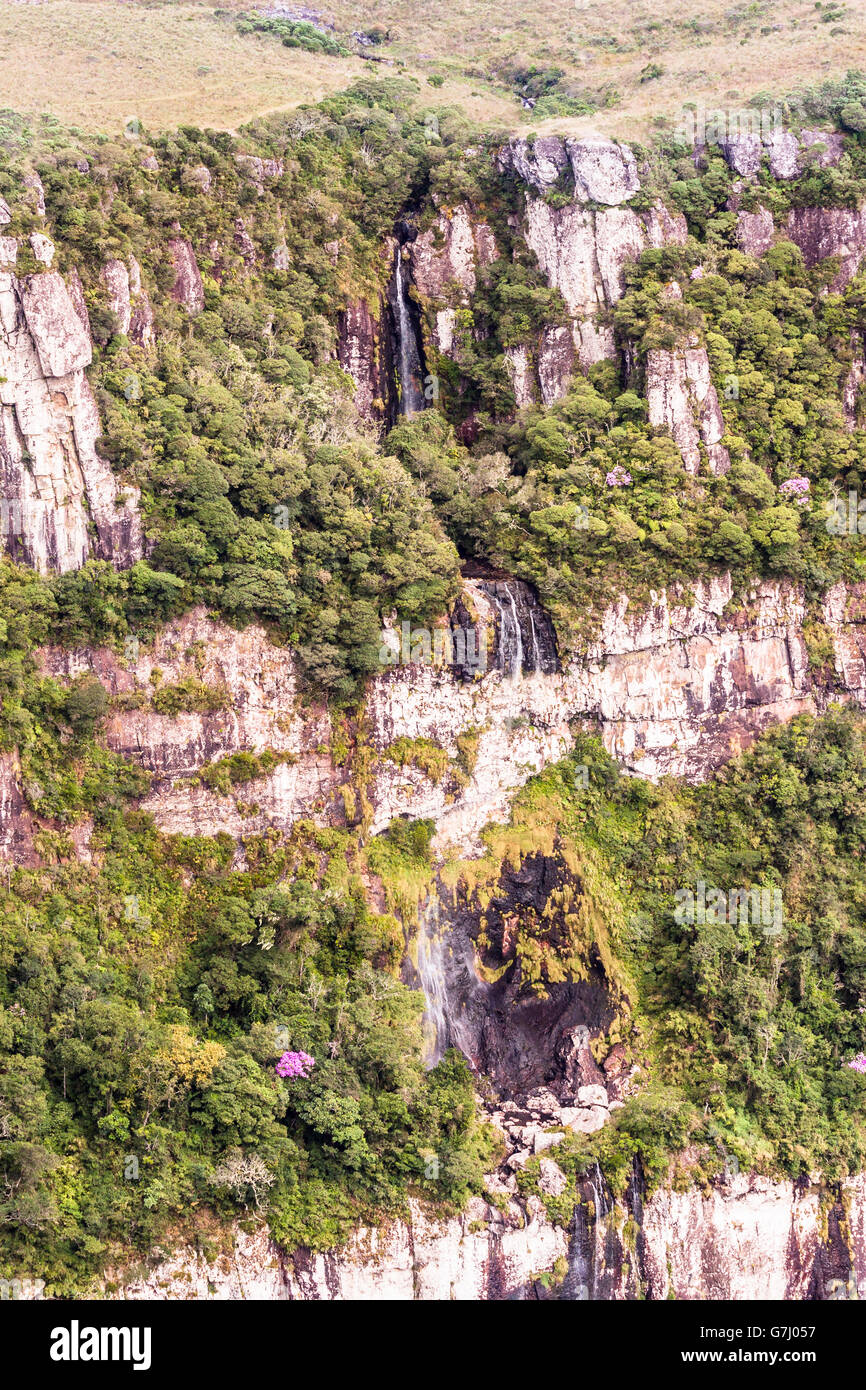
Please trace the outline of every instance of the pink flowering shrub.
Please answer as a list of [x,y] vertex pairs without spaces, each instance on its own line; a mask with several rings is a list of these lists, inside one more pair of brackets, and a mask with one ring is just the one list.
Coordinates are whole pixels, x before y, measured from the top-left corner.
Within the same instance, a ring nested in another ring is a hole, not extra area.
[[629,472],[618,463],[612,470],[607,473],[605,482],[608,487],[619,487],[631,484],[632,478]]
[[804,476],[800,476],[788,480],[782,483],[779,490],[785,500],[792,501],[801,507],[809,503],[810,486],[810,480]]
[[315,1065],[315,1059],[304,1051],[294,1052],[286,1051],[280,1058],[276,1064],[277,1075],[283,1078],[306,1078],[311,1067]]
[[847,1063],[848,1067],[860,1073],[866,1074],[866,1054],[860,1052],[852,1060]]

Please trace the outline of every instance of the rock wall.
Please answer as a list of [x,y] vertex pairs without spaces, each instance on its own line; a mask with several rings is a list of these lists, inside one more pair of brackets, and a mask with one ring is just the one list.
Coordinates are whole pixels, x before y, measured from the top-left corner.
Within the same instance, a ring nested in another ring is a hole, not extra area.
[[[548,405],[564,394],[576,362],[584,369],[601,359],[617,357],[612,330],[596,323],[597,312],[613,305],[624,292],[624,266],[648,247],[686,240],[686,220],[658,203],[648,212],[639,213],[622,205],[641,190],[636,161],[629,147],[602,140],[564,141],[557,137],[541,137],[531,144],[515,139],[498,153],[499,170],[517,179],[525,194],[523,211],[513,222],[534,254],[549,285],[561,291],[570,319],[569,329],[552,323],[543,331],[540,341],[515,346],[506,353],[506,363],[519,408],[539,396]],[[442,209],[431,227],[419,235],[411,247],[412,279],[426,312],[430,346],[460,361],[455,328],[460,308],[471,308],[479,271],[499,254],[491,229],[469,206],[462,204],[451,210]],[[554,208],[540,196],[556,183],[567,184],[572,204]],[[587,203],[604,205],[594,211],[586,208]]]
[[127,264],[119,259],[110,259],[103,268],[100,277],[106,292],[108,307],[115,317],[117,324],[117,332],[128,337],[135,345],[148,348],[154,344],[154,314],[147,291],[143,289],[140,267],[135,257],[131,256]]
[[835,293],[842,291],[858,272],[866,256],[866,209],[799,207],[791,210],[778,229],[768,208],[760,208],[754,212],[737,211],[737,240],[742,252],[757,257],[763,255],[777,238],[786,238],[799,247],[807,267],[811,268],[828,259],[838,258],[838,267],[828,279],[828,288]]
[[17,278],[13,273],[0,271],[0,536],[12,557],[42,570],[65,571],[79,567],[93,554],[125,568],[141,556],[143,549],[136,493],[130,487],[120,491],[109,466],[99,455],[95,445],[102,431],[97,408],[85,372],[92,358],[91,341],[63,279],[55,272]]
[[[663,245],[667,242],[683,243],[686,236],[685,218],[669,214],[660,204],[649,213],[638,213],[628,208],[607,208],[593,213],[575,205],[555,209],[539,198],[527,197],[523,226],[525,238],[549,284],[561,292],[572,321],[572,336],[579,363],[584,369],[597,361],[617,356],[612,329],[597,325],[596,312],[617,302],[624,291],[624,270],[628,261],[637,259],[646,247]],[[553,390],[548,384],[545,399],[564,394],[566,382],[562,379]]]
[[[837,587],[824,598],[822,618],[836,645],[833,668],[812,672],[801,632],[806,612],[802,592],[788,583],[762,582],[739,604],[733,604],[730,578],[726,576],[696,586],[691,600],[661,593],[649,608],[637,611],[625,596],[607,609],[593,644],[561,672],[525,671],[515,677],[493,668],[467,681],[442,666],[419,662],[394,665],[370,683],[365,714],[376,757],[367,791],[373,810],[372,833],[381,832],[398,814],[437,820],[437,843],[476,854],[483,825],[507,819],[512,794],[542,767],[565,756],[573,742],[572,720],[581,719],[598,728],[607,750],[630,771],[653,780],[667,774],[700,780],[751,743],[772,723],[823,710],[831,699],[851,700],[866,708],[866,590]],[[114,697],[138,693],[145,707],[113,710],[105,727],[105,742],[154,773],[153,789],[144,803],[167,832],[213,834],[222,829],[239,838],[273,826],[284,831],[299,817],[343,824],[342,787],[351,771],[335,767],[329,752],[329,714],[300,702],[290,652],[269,645],[265,632],[254,625],[237,634],[197,611],[166,627],[155,647],[127,662],[110,651],[45,652],[45,671],[65,678],[93,669]],[[204,765],[241,748],[289,755],[274,772],[225,797],[188,782]],[[150,671],[156,666],[166,686],[196,673],[206,685],[226,690],[225,707],[211,713],[158,714],[151,707]],[[432,740],[450,753],[454,772],[434,782],[416,766],[400,767],[382,754],[399,738]],[[492,603],[479,580],[465,580],[466,594],[485,629],[496,621]],[[478,740],[469,778],[457,776],[461,736],[469,732]]]
[[[730,167],[743,177],[752,178],[758,174],[766,161],[772,177],[785,181],[797,178],[811,167],[826,168],[838,163],[844,152],[844,137],[838,132],[828,132],[816,129],[802,129],[799,134],[775,124],[762,131],[755,130],[731,131],[718,142],[723,156]],[[751,117],[758,122],[758,112],[742,113]]]
[[715,386],[712,381],[706,346],[693,343],[678,350],[652,349],[647,353],[646,386],[649,424],[668,428],[679,448],[688,473],[698,474],[705,454],[709,471],[715,476],[723,475],[730,467],[730,457],[722,442],[725,425]]
[[352,379],[355,385],[355,406],[365,419],[381,418],[387,401],[393,392],[387,377],[387,363],[382,336],[383,306],[380,301],[377,315],[373,315],[366,300],[350,302],[345,311],[339,316],[337,357],[340,365]]
[[458,204],[454,209],[441,209],[430,228],[418,234],[409,245],[409,270],[416,293],[428,308],[426,346],[459,360],[455,332],[458,310],[469,307],[476,290],[479,271],[496,259],[499,253],[491,229],[467,204]]
[[196,256],[190,241],[177,237],[170,240],[167,245],[167,250],[174,272],[174,281],[171,291],[171,297],[193,317],[204,309],[204,289]]
[[[503,1210],[475,1198],[461,1217],[439,1223],[413,1201],[406,1219],[377,1229],[360,1229],[345,1247],[322,1255],[300,1250],[289,1256],[272,1244],[263,1229],[253,1234],[238,1231],[234,1250],[208,1262],[192,1248],[178,1250],[138,1282],[126,1284],[118,1295],[126,1299],[381,1300],[622,1300],[631,1298],[701,1300],[825,1300],[863,1297],[866,1292],[866,1179],[858,1176],[833,1190],[739,1174],[704,1191],[662,1189],[646,1201],[634,1185],[623,1203],[615,1205],[595,1181],[585,1183],[581,1204],[567,1228],[552,1224],[539,1197],[509,1201]],[[543,1160],[543,1182],[555,1193],[558,1168],[553,1160]]]
[[[532,142],[516,138],[497,153],[498,170],[520,186],[520,211],[508,220],[533,254],[547,283],[563,295],[569,324],[549,323],[534,340],[509,347],[503,355],[518,409],[538,400],[549,406],[566,393],[573,371],[618,358],[617,344],[605,314],[624,293],[625,267],[646,249],[686,243],[686,219],[658,201],[646,212],[627,205],[641,190],[640,170],[630,148],[604,139],[574,140],[543,136]],[[823,167],[837,162],[844,150],[841,136],[811,129],[795,134],[781,129],[740,135],[721,141],[722,155],[743,178],[728,205],[737,212],[737,239],[744,253],[762,256],[779,236],[796,242],[810,268],[831,256],[840,260],[829,287],[836,292],[850,282],[866,256],[866,214],[862,210],[810,207],[792,209],[778,228],[768,208],[746,213],[739,207],[743,185],[754,181],[766,161],[774,177],[791,180],[815,162]],[[461,327],[460,311],[472,311],[479,273],[501,253],[491,228],[476,209],[463,203],[438,210],[434,222],[410,243],[408,261],[414,292],[424,309],[425,346],[460,362],[462,332],[483,336],[487,327],[469,318]],[[651,352],[647,387],[651,422],[670,428],[692,472],[703,449],[712,474],[725,473],[730,462],[722,441],[724,425],[704,345],[692,341],[677,353]],[[349,304],[341,322],[340,361],[356,382],[358,407],[369,419],[382,416],[370,403],[383,398],[379,319],[364,302]],[[569,203],[546,201],[552,188],[571,197]]]
[[[143,803],[165,829],[212,836],[222,829],[238,837],[275,825],[286,829],[299,817],[324,814],[326,805],[331,806],[340,779],[327,751],[330,729],[329,717],[324,708],[300,706],[294,663],[288,650],[271,645],[263,628],[251,625],[240,633],[209,619],[201,608],[166,626],[150,649],[139,648],[135,641],[123,657],[107,649],[74,652],[54,647],[42,654],[45,671],[69,679],[90,670],[101,680],[115,703],[103,730],[106,745],[154,774],[153,790]],[[260,752],[268,749],[287,758],[275,771],[235,797],[224,797],[189,782],[202,768],[239,749]],[[159,713],[152,705],[152,672],[159,671],[163,688],[194,677],[216,695],[224,694],[224,705],[210,712]],[[143,707],[128,707],[137,691]]]

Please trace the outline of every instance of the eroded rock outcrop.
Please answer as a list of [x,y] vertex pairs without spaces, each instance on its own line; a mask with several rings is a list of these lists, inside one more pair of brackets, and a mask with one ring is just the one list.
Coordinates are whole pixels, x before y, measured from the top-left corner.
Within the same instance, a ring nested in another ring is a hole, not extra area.
[[155,317],[150,298],[143,284],[140,266],[134,256],[130,256],[128,265],[129,285],[132,302],[132,309],[128,333],[131,342],[146,349],[151,348],[155,341]]
[[[612,329],[596,324],[597,311],[616,304],[624,292],[626,263],[638,258],[646,247],[685,242],[686,232],[685,218],[669,213],[661,204],[646,214],[619,207],[590,212],[575,206],[554,209],[542,200],[528,197],[523,222],[524,236],[550,286],[561,292],[572,321],[573,345],[580,365],[585,368],[597,361],[616,357],[616,347]],[[542,345],[538,369],[546,404],[564,394],[570,367],[567,358],[561,355],[561,338],[557,355],[550,351],[550,342]],[[565,374],[554,364],[559,356]]]
[[765,206],[749,212],[737,208],[738,199],[734,198],[729,204],[737,213],[737,241],[742,252],[757,257],[762,256],[778,237],[785,237],[799,247],[807,267],[811,268],[828,259],[838,257],[840,264],[828,283],[833,293],[843,290],[858,272],[866,255],[866,212],[862,209],[811,207],[793,208],[779,227],[775,225],[772,213]]
[[[866,601],[860,589],[834,588],[824,600],[822,618],[836,650],[832,669],[817,674],[810,668],[802,632],[807,609],[801,591],[786,582],[763,582],[735,605],[728,576],[697,584],[691,600],[661,593],[648,609],[636,610],[624,596],[607,610],[590,648],[560,671],[489,669],[470,681],[451,669],[421,661],[396,664],[370,683],[366,708],[369,732],[376,754],[365,790],[372,810],[371,833],[381,832],[398,814],[437,821],[437,845],[453,844],[468,854],[478,853],[478,834],[486,823],[506,820],[514,792],[534,773],[566,755],[573,743],[573,719],[582,718],[598,729],[609,752],[631,771],[654,780],[666,774],[700,780],[751,744],[769,725],[802,713],[820,713],[831,699],[851,700],[866,708]],[[148,692],[145,707],[113,711],[105,730],[105,741],[155,774],[147,806],[166,831],[211,834],[224,830],[239,839],[272,826],[285,832],[301,816],[340,825],[346,817],[341,789],[351,771],[335,768],[327,752],[330,725],[325,710],[304,711],[296,706],[296,681],[289,652],[269,646],[264,630],[251,626],[239,634],[210,621],[199,611],[167,627],[154,650],[137,656],[131,670],[111,652],[47,653],[45,669],[64,677],[93,669],[113,695]],[[225,706],[211,713],[157,714],[150,704],[149,672],[159,666],[168,685],[196,672],[195,652],[204,652],[201,681],[226,690]],[[241,749],[289,754],[289,759],[236,794],[220,795],[190,781],[209,762]],[[449,753],[451,772],[434,781],[417,766],[392,762],[386,751],[399,739],[430,739]],[[477,580],[466,580],[467,599],[483,625],[495,622],[492,602]],[[475,754],[469,775],[460,776],[461,738],[471,735]]]
[[809,167],[826,168],[837,164],[844,152],[844,137],[838,132],[827,132],[815,129],[804,129],[798,133],[784,128],[779,123],[761,123],[757,111],[742,113],[744,120],[731,123],[736,126],[716,141],[725,160],[734,171],[745,178],[752,178],[760,172],[765,160],[773,177],[784,182],[800,177]]
[[505,349],[505,361],[517,407],[521,408],[533,402],[536,397],[535,377],[527,348],[523,345]]
[[[154,774],[153,790],[143,803],[166,828],[187,826],[187,833],[214,834],[221,828],[236,836],[255,833],[271,825],[288,827],[300,816],[322,816],[327,801],[333,815],[332,801],[339,779],[328,755],[320,750],[329,743],[329,716],[321,707],[300,710],[294,662],[288,650],[272,646],[262,628],[253,625],[239,633],[209,619],[199,608],[164,629],[149,650],[133,642],[125,657],[106,649],[73,652],[55,647],[44,652],[44,670],[69,679],[89,670],[99,677],[114,702],[103,732],[106,745]],[[238,750],[275,753],[284,759],[270,776],[261,778],[237,797],[222,796],[191,780],[205,767]],[[152,700],[152,672],[160,671],[159,686],[168,687],[193,678],[212,695],[212,710],[160,713]]]
[[272,182],[280,178],[284,171],[284,166],[282,161],[278,159],[262,159],[256,156],[239,154],[234,157],[236,163],[256,189],[258,197],[264,196],[266,182]]
[[860,209],[803,207],[791,209],[786,224],[786,236],[801,248],[806,266],[810,268],[829,257],[840,257],[839,269],[830,282],[830,288],[834,293],[842,290],[856,275],[866,254],[866,211]]
[[8,863],[31,865],[38,861],[33,842],[34,822],[22,790],[20,767],[16,753],[2,753],[0,757],[0,858]]
[[[473,1198],[462,1217],[440,1222],[414,1200],[404,1220],[359,1230],[346,1246],[320,1255],[301,1250],[288,1255],[268,1240],[264,1227],[253,1233],[237,1231],[233,1250],[209,1262],[191,1246],[162,1261],[146,1278],[124,1286],[118,1295],[127,1299],[392,1300],[622,1300],[630,1298],[704,1300],[821,1300],[862,1298],[866,1292],[866,1179],[854,1177],[833,1189],[739,1174],[704,1193],[694,1187],[681,1192],[663,1188],[646,1200],[635,1183],[621,1204],[614,1204],[598,1179],[586,1179],[574,1218],[564,1227],[549,1220],[541,1196],[507,1200],[503,1210]],[[549,1159],[544,1181],[557,1188],[555,1159]]]
[[129,271],[126,265],[118,259],[111,259],[103,268],[100,277],[105,287],[110,311],[115,315],[118,334],[129,335],[132,313]]
[[200,313],[204,307],[204,292],[198,263],[191,243],[187,240],[175,237],[168,242],[167,248],[175,274],[175,278],[171,293],[172,298],[184,307],[191,316]]
[[603,138],[565,139],[551,135],[533,140],[515,139],[500,151],[498,158],[500,168],[513,171],[522,181],[542,192],[570,174],[571,191],[576,202],[591,201],[615,207],[627,201],[641,190],[635,157],[629,147]]
[[775,226],[772,213],[763,207],[754,212],[739,211],[737,218],[737,239],[739,247],[745,254],[757,257],[762,256],[772,244],[775,237]]
[[418,235],[408,246],[411,278],[417,292],[430,309],[429,327],[431,346],[447,355],[454,355],[454,328],[457,310],[469,306],[476,289],[478,272],[497,258],[498,253],[492,230],[465,204],[459,204],[452,211],[441,210],[431,227]]
[[93,356],[90,339],[61,276],[55,273],[29,276],[20,281],[11,273],[0,273],[0,486],[3,540],[13,557],[42,570],[66,571],[81,566],[92,553],[124,568],[142,555],[142,537],[135,490],[128,488],[122,494],[108,464],[99,456],[95,445],[102,431],[96,404],[84,371]]
[[419,234],[410,245],[413,279],[419,293],[430,298],[440,298],[448,286],[455,285],[467,295],[473,294],[476,287],[477,270],[496,258],[496,245],[490,228],[482,221],[476,219],[467,205],[460,204],[449,214],[441,211],[430,229]]
[[679,448],[688,473],[697,474],[701,466],[703,446],[709,471],[715,476],[723,475],[730,467],[730,456],[721,441],[725,431],[725,425],[715,386],[712,381],[707,351],[701,344],[676,350],[652,349],[647,354],[646,392],[650,425],[668,427]]

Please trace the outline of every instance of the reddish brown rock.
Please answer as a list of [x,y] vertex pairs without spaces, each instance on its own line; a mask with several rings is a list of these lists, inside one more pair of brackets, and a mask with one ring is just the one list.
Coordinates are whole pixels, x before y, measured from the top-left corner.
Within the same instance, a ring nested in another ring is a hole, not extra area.
[[840,267],[828,286],[837,293],[850,282],[858,271],[866,253],[866,211],[858,209],[808,207],[792,209],[788,215],[786,226],[787,235],[802,251],[805,263],[810,268],[831,257],[840,257]]
[[772,214],[767,208],[759,208],[755,213],[739,211],[737,219],[737,241],[741,251],[745,254],[758,258],[767,251],[775,238],[775,228]]
[[168,250],[175,273],[175,278],[171,293],[173,299],[180,304],[192,315],[200,313],[204,307],[204,292],[200,272],[193,248],[189,241],[181,238],[174,238],[168,242]]
[[382,359],[381,322],[371,314],[366,299],[350,303],[338,319],[338,362],[355,383],[355,404],[360,414],[368,419],[381,418],[387,392]]

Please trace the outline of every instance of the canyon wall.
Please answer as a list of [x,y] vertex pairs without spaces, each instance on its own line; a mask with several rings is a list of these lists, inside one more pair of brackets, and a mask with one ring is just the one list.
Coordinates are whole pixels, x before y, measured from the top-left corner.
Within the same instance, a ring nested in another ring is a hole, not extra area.
[[[442,1026],[499,1086],[485,1113],[502,1135],[504,1157],[487,1181],[490,1201],[475,1198],[463,1216],[442,1222],[413,1202],[404,1220],[357,1233],[345,1248],[325,1254],[277,1251],[262,1232],[238,1231],[234,1253],[212,1261],[182,1249],[124,1288],[124,1297],[492,1299],[833,1298],[866,1293],[866,1178],[831,1188],[732,1174],[705,1189],[642,1191],[638,1175],[616,1203],[597,1173],[580,1180],[576,1212],[566,1226],[556,1225],[544,1206],[568,1186],[554,1153],[567,1129],[591,1134],[629,1094],[614,1052],[596,1064],[581,1028],[602,1036],[612,1004],[602,971],[516,1016],[506,989],[479,989],[467,929],[459,938],[469,954],[433,961],[467,1008]],[[794,584],[767,581],[736,597],[726,575],[684,592],[656,593],[644,609],[620,596],[603,615],[594,639],[563,667],[534,645],[536,600],[519,581],[464,580],[463,611],[476,614],[488,660],[475,671],[405,658],[401,635],[383,632],[383,670],[369,685],[358,737],[372,746],[366,834],[381,833],[396,815],[435,820],[437,850],[479,854],[484,825],[507,819],[514,791],[573,747],[576,721],[597,728],[608,751],[634,776],[704,779],[773,724],[841,699],[866,707],[866,587],[831,589],[818,614],[834,653],[820,668],[809,661],[805,596]],[[286,831],[300,818],[339,826],[357,817],[353,769],[335,757],[329,711],[304,697],[290,650],[273,646],[261,626],[235,632],[197,609],[165,627],[151,646],[41,653],[42,670],[64,681],[92,671],[110,694],[104,743],[152,774],[144,805],[165,832],[233,836],[241,863],[245,835]],[[98,451],[99,419],[86,374],[93,352],[80,284],[53,271],[49,238],[35,233],[30,244],[44,271],[16,278],[14,240],[0,237],[0,459],[4,542],[14,557],[43,570],[70,571],[94,555],[127,566],[144,553],[134,491],[121,489]],[[512,142],[500,156],[500,171],[523,185],[517,229],[565,305],[568,323],[552,323],[506,356],[518,406],[561,398],[573,372],[618,354],[606,314],[623,294],[626,266],[646,248],[685,241],[685,220],[659,203],[640,213],[627,205],[641,187],[641,172],[626,145],[545,138]],[[406,259],[425,316],[426,346],[456,361],[480,274],[499,254],[492,228],[473,208],[438,209],[433,225],[407,244]],[[650,353],[646,371],[650,422],[669,429],[690,471],[725,472],[724,424],[704,345],[692,340],[680,350]],[[799,244],[809,266],[837,255],[834,289],[851,279],[866,252],[866,226],[857,210],[796,209],[778,228],[768,211],[739,212],[740,245],[757,255],[783,234]],[[355,382],[357,409],[371,419],[387,414],[392,366],[385,298],[348,304],[339,327],[338,360]],[[0,848],[15,863],[38,864],[36,816],[16,757],[0,759]],[[143,349],[153,346],[153,313],[136,264],[110,261],[101,278],[118,327]],[[805,132],[795,144],[725,145],[724,155],[745,180],[768,158],[777,176],[840,151]],[[169,242],[173,297],[191,317],[203,311],[204,292],[193,245],[178,236]],[[213,791],[201,774],[235,752],[274,754],[276,766],[239,788]],[[439,776],[388,755],[398,741],[430,741],[448,753],[448,770]],[[540,859],[507,887],[514,897],[541,892],[552,865]],[[209,698],[174,711],[159,693],[195,680]],[[521,1196],[517,1175],[538,1157],[538,1194]],[[863,360],[846,385],[845,405],[852,428]],[[249,179],[262,192],[268,162],[249,160]],[[544,1088],[551,1050],[561,1065],[556,1092]],[[256,251],[242,222],[235,237],[251,267]],[[423,923],[431,954],[442,941],[434,923]],[[571,202],[545,201],[553,186],[568,187]],[[508,606],[520,617],[506,633]]]
[[[608,609],[591,644],[560,671],[527,669],[500,671],[494,661],[468,681],[450,668],[410,660],[387,668],[369,684],[365,710],[367,735],[376,753],[367,793],[373,809],[372,834],[382,831],[396,815],[435,819],[438,843],[477,853],[479,832],[488,821],[506,820],[511,796],[528,778],[570,751],[575,719],[598,728],[607,750],[632,773],[655,780],[666,774],[700,780],[751,743],[769,725],[803,712],[819,713],[833,698],[866,706],[866,594],[836,586],[824,599],[821,617],[835,648],[831,667],[811,669],[803,635],[806,607],[802,592],[792,584],[765,581],[735,602],[729,576],[721,576],[679,596],[662,593],[642,611],[623,596]],[[341,824],[345,816],[340,788],[351,781],[351,769],[333,764],[328,711],[302,701],[290,651],[270,645],[263,629],[252,626],[238,634],[197,610],[166,626],[154,646],[125,658],[111,651],[48,649],[43,655],[44,671],[65,679],[93,671],[115,701],[104,729],[105,743],[153,773],[153,788],[144,803],[165,831],[213,835],[222,829],[237,838],[273,827],[284,832],[301,816]],[[220,795],[193,781],[203,767],[240,749],[259,753],[269,749],[285,757],[275,770],[232,794]],[[212,712],[160,713],[154,709],[151,673],[156,667],[165,686],[193,676],[224,696],[222,706]],[[399,739],[430,739],[449,752],[455,772],[434,781],[415,765],[401,766],[387,758],[387,750]],[[479,580],[469,580],[464,588],[485,632],[496,627],[497,615]],[[459,738],[470,733],[477,742],[469,777],[458,778]]]
[[[124,1299],[396,1300],[621,1300],[630,1298],[701,1300],[847,1299],[866,1294],[866,1180],[859,1176],[829,1193],[815,1186],[737,1175],[706,1192],[661,1190],[645,1201],[635,1185],[618,1205],[594,1181],[583,1182],[581,1203],[568,1227],[550,1221],[539,1197],[510,1201],[502,1210],[475,1198],[462,1216],[441,1223],[413,1201],[407,1218],[376,1229],[360,1229],[345,1247],[323,1254],[299,1251],[288,1257],[268,1240],[265,1230],[238,1233],[234,1250],[210,1261],[190,1247],[176,1251],[139,1280],[123,1287]],[[547,1159],[543,1179],[555,1191],[558,1167]]]

